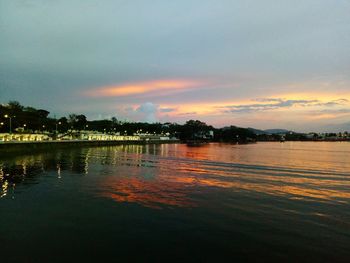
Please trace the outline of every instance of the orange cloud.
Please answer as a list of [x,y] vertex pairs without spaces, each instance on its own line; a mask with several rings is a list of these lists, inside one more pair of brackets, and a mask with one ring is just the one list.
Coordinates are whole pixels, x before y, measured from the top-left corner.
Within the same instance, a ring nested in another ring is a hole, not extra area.
[[187,102],[179,104],[161,104],[161,107],[174,109],[170,112],[166,112],[167,117],[178,119],[205,118],[211,124],[215,124],[227,122],[234,117],[236,122],[241,114],[244,118],[239,120],[241,123],[248,120],[253,121],[254,118],[259,120],[278,121],[282,120],[287,121],[296,121],[300,122],[300,118],[310,121],[310,120],[317,121],[344,118],[349,116],[350,102],[348,94],[343,94],[339,96],[332,94],[323,94],[319,95],[303,93],[304,94],[283,94],[278,96],[263,98],[234,100],[218,101],[204,101],[193,103]]
[[143,94],[157,91],[158,92],[165,92],[163,91],[171,92],[181,90],[186,90],[191,88],[196,87],[200,84],[200,82],[191,80],[153,80],[155,81],[131,83],[123,85],[111,86],[103,87],[88,91],[85,94],[92,97],[98,97],[121,96],[128,96],[132,95]]

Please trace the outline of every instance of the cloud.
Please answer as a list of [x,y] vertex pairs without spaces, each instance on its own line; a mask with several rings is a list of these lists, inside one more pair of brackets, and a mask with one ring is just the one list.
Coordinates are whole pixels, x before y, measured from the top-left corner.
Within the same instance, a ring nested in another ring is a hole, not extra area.
[[350,114],[350,108],[346,109],[344,109],[332,110],[334,111],[330,110],[323,110],[324,112],[328,112],[326,111],[330,112],[344,114]]
[[156,117],[157,111],[158,113],[159,106],[150,102],[147,102],[143,104],[136,108],[136,112],[141,114],[145,122],[156,122],[157,118]]
[[254,101],[261,102],[280,102],[284,100],[280,98],[256,98],[258,99],[254,99]]
[[326,106],[326,107],[328,106],[329,107],[343,105],[348,104],[349,100],[345,99],[336,99],[338,100],[334,100],[329,102],[322,103],[318,103],[317,106]]
[[[339,97],[349,98],[350,76],[350,39],[347,33],[350,28],[349,1],[329,1],[311,0],[296,4],[292,1],[267,0],[263,1],[242,0],[202,1],[127,1],[123,0],[83,1],[12,0],[1,2],[0,14],[2,26],[0,32],[0,101],[17,100],[26,105],[47,109],[58,116],[76,112],[84,113],[90,119],[99,114],[104,116],[117,114],[118,118],[136,120],[158,118],[162,120],[167,113],[170,121],[185,120],[193,115],[210,124],[262,126],[274,126],[283,122],[291,129],[295,125],[309,126],[314,124],[304,117],[306,112],[320,108],[338,109],[344,101],[332,101]],[[135,110],[148,101],[159,106],[156,113],[147,117],[143,110]],[[244,113],[240,115],[231,113],[223,114],[223,111]],[[315,97],[319,102],[310,102]],[[286,109],[282,114],[278,109]]]
[[103,87],[95,89],[90,90],[82,93],[90,97],[119,97],[137,95],[150,93],[154,93],[154,95],[164,95],[164,93],[169,93],[186,90],[196,87],[198,87],[200,83],[198,81],[188,80],[157,80],[142,82],[138,82],[132,83],[113,86]]
[[310,113],[311,115],[320,114],[350,114],[350,108],[343,108],[339,109],[324,109],[316,111],[311,111],[307,113]]
[[300,99],[295,99],[273,98],[259,98],[254,100],[258,102],[270,102],[268,103],[261,103],[245,104],[233,105],[223,106],[219,108],[223,108],[225,113],[246,113],[262,111],[273,110],[284,108],[289,108],[294,106],[309,107],[314,106],[331,107],[335,106],[344,105],[350,102],[346,99],[339,99],[326,102],[323,102],[319,100],[314,99],[310,100]]
[[247,112],[261,111],[272,110],[282,108],[286,108],[294,106],[294,105],[307,106],[319,101],[315,100],[289,100],[277,99],[279,100],[274,100],[272,101],[277,101],[277,103],[254,104],[234,105],[224,106],[225,112],[229,113],[230,112],[235,113],[233,112],[249,113]]
[[122,116],[122,118],[127,120],[153,123],[156,122],[162,122],[171,118],[173,113],[176,114],[178,107],[172,107],[164,106],[157,104],[153,102],[145,102],[140,104],[125,105],[119,105],[114,107],[117,116]]
[[177,110],[176,108],[160,108],[159,111],[163,113],[173,112]]
[[188,116],[195,115],[198,113],[196,112],[188,112],[184,113],[180,113],[177,115],[182,116]]

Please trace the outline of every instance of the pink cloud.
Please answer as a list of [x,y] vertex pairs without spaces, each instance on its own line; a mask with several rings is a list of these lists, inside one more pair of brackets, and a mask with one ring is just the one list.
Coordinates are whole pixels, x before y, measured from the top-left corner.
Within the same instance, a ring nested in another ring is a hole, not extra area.
[[192,80],[178,80],[157,80],[142,82],[138,82],[119,85],[103,87],[98,88],[90,90],[84,93],[86,95],[92,97],[109,97],[113,96],[117,97],[126,96],[137,95],[151,93],[155,92],[163,94],[167,92],[171,92],[182,91],[197,87],[201,84],[201,82]]

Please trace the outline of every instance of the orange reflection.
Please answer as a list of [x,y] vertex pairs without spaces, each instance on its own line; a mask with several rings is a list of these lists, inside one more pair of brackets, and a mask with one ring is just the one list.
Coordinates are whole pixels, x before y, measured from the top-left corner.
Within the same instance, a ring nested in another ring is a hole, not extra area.
[[[350,170],[350,165],[346,160],[346,155],[349,151],[346,144],[323,143],[318,145],[318,149],[313,151],[313,143],[294,142],[281,145],[277,143],[233,146],[228,145],[212,144],[202,147],[188,149],[182,145],[184,161],[167,165],[175,168],[180,176],[163,175],[163,179],[196,187],[208,187],[229,188],[261,193],[293,199],[317,199],[321,201],[346,202],[350,200],[350,192],[345,190],[350,188],[349,174]],[[282,159],[277,157],[284,155]],[[192,162],[186,161],[192,158]]]
[[107,197],[119,202],[126,202],[137,203],[147,207],[160,209],[164,205],[182,207],[194,206],[194,205],[187,196],[186,192],[181,183],[158,180],[147,181],[136,177],[130,178],[110,177],[103,181],[101,187],[106,190],[100,194],[102,196]]
[[[350,164],[348,160],[350,153],[349,143],[319,142],[287,142],[285,143],[261,143],[246,145],[214,144],[208,144],[202,147],[188,147],[182,144],[166,145],[127,145],[76,150],[70,152],[58,151],[51,161],[46,153],[30,156],[18,156],[13,161],[14,165],[11,169],[0,162],[0,197],[5,197],[9,189],[14,186],[14,182],[20,184],[28,174],[39,174],[46,170],[52,170],[58,173],[58,178],[64,181],[66,175],[61,176],[61,172],[68,171],[85,175],[89,171],[88,177],[99,174],[98,169],[109,176],[98,177],[99,196],[110,198],[118,202],[129,202],[160,209],[165,206],[184,207],[195,207],[201,198],[204,203],[208,197],[204,192],[211,193],[217,191],[257,195],[261,194],[273,196],[277,198],[296,200],[301,199],[322,202],[350,202]],[[10,173],[17,181],[11,180]],[[191,198],[197,192],[196,199]]]
[[[236,175],[231,172],[226,171],[215,171],[215,175],[210,178],[203,178],[197,174],[207,174],[211,171],[208,169],[195,169],[188,167],[181,167],[181,171],[189,171],[194,174],[190,177],[177,177],[173,178],[174,181],[186,184],[191,184],[199,186],[204,186],[224,188],[234,188],[254,192],[258,192],[278,196],[284,196],[291,195],[293,198],[298,197],[302,199],[307,198],[312,198],[325,200],[334,200],[339,198],[344,199],[350,199],[350,193],[337,190],[326,189],[331,183],[334,186],[344,186],[344,182],[340,183],[333,182],[330,180],[308,179],[302,178],[292,178],[288,176],[282,176],[278,175],[274,176],[262,174],[250,174],[242,171]],[[347,184],[350,188],[350,184],[348,181]],[[245,180],[249,177],[249,181]],[[250,181],[256,181],[254,182],[248,182]]]

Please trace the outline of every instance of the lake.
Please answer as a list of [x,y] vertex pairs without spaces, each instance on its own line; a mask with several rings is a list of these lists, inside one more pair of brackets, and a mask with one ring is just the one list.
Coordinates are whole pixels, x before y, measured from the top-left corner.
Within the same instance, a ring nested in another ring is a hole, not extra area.
[[0,156],[0,262],[128,262],[132,261],[143,262],[189,261],[194,262],[243,262],[250,261],[269,262],[278,260],[282,262],[350,262],[350,142],[268,142],[243,145],[214,143],[196,147],[190,147],[184,144],[136,145],[66,149],[12,157]]

